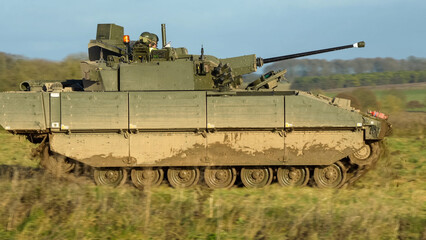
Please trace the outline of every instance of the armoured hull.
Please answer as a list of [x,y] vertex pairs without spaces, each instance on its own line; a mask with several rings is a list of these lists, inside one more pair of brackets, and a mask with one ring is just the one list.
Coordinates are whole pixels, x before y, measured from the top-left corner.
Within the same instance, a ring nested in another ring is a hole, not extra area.
[[344,161],[349,169],[352,164],[349,157],[363,149],[367,144],[382,139],[386,130],[385,123],[379,119],[362,114],[348,106],[346,102],[338,102],[333,99],[296,91],[255,92],[163,91],[139,92],[14,92],[0,93],[0,99],[2,103],[0,124],[7,130],[15,133],[28,135],[34,138],[46,137],[45,143],[52,155],[67,157],[67,162],[77,162],[97,168],[118,169],[146,169],[187,167],[204,169],[209,168],[270,168],[276,171],[280,169],[316,168],[320,166],[331,166]]

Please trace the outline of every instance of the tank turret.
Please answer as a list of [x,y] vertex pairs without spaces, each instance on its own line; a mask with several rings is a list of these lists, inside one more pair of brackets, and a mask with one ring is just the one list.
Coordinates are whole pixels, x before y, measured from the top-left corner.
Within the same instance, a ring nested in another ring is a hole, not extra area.
[[[240,88],[243,82],[243,75],[252,73],[265,64],[295,58],[351,48],[364,47],[365,42],[359,42],[354,44],[269,58],[259,58],[254,54],[228,58],[219,58],[209,55],[205,55],[202,47],[200,55],[189,54],[186,48],[172,48],[166,41],[166,27],[162,23],[162,49],[157,49],[158,37],[154,34],[144,31],[138,39],[131,41],[128,35],[124,35],[124,28],[114,24],[98,24],[96,39],[89,42],[88,47],[89,61],[81,62],[82,79],[56,83],[51,87],[53,82],[23,82],[20,89],[28,91],[51,91],[61,85],[65,91],[149,91],[172,90],[196,90],[227,91]],[[273,89],[284,76],[284,72],[268,72],[249,84],[246,90]]]
[[[270,58],[259,58],[255,54],[222,59],[203,54],[205,49],[201,48],[201,55],[192,55],[184,48],[171,48],[166,43],[166,36],[165,25],[162,23],[162,49],[150,48],[145,38],[135,41],[125,42],[118,42],[118,35],[123,32],[122,27],[112,24],[98,24],[97,39],[89,42],[89,62],[84,62],[83,78],[96,83],[89,86],[98,86],[97,90],[89,87],[90,90],[111,91],[158,90],[212,90],[227,91],[242,86],[242,75],[256,72],[257,68],[269,63],[355,47],[364,47],[364,42],[359,42],[354,44]],[[268,79],[268,84],[264,83],[265,75],[255,81],[257,83],[261,82],[261,86],[252,83],[247,90],[256,90],[273,86],[273,82],[279,81],[284,76],[274,72],[266,75],[276,77]]]

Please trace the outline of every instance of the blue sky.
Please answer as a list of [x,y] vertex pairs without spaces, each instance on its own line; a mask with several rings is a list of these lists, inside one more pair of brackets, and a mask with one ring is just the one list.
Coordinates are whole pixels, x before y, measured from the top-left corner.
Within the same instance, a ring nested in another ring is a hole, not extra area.
[[201,45],[205,47],[205,53],[222,58],[250,54],[254,54],[264,58],[348,44],[363,40],[367,43],[365,49],[353,49],[313,56],[309,58],[334,59],[350,59],[360,57],[372,58],[377,57],[391,57],[400,59],[412,56],[426,58],[426,29],[426,0],[359,0],[355,1],[335,0],[293,0],[237,1],[233,0],[197,1],[152,1],[130,0],[126,1],[98,0],[77,0],[69,1],[47,0],[0,0],[0,52],[21,55],[32,58],[40,58],[52,60],[61,60],[70,54],[86,52],[89,40],[95,38],[97,23],[115,23],[125,28],[125,33],[136,39],[142,31],[149,31],[161,36],[160,27],[161,23],[167,23],[167,39],[172,42],[172,47],[187,47],[190,53],[199,54]]

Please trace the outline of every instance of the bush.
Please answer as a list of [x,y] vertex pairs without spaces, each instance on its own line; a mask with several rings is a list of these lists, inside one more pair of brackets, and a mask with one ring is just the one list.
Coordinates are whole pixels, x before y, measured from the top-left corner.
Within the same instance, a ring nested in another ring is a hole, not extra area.
[[420,108],[425,107],[425,105],[416,100],[411,100],[413,101],[409,101],[406,105],[407,108]]
[[356,97],[350,92],[343,92],[336,95],[337,98],[341,98],[351,100],[351,107],[358,109],[361,109],[362,107],[360,102],[357,97]]
[[359,101],[361,105],[361,109],[365,111],[366,110],[371,109],[373,110],[378,108],[379,106],[376,96],[372,91],[366,88],[360,88],[353,91],[352,90],[352,95],[356,97]]

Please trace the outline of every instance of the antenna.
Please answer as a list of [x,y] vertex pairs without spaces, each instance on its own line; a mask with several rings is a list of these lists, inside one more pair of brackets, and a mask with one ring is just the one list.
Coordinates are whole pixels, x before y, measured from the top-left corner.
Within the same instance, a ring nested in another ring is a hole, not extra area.
[[204,49],[202,44],[201,49],[201,54],[199,59],[202,60],[204,60]]
[[162,40],[162,48],[165,48],[166,46],[166,29],[165,24],[161,24]]

